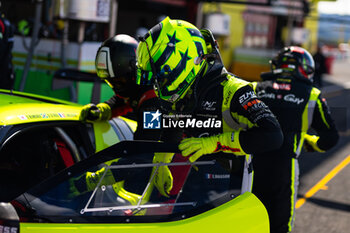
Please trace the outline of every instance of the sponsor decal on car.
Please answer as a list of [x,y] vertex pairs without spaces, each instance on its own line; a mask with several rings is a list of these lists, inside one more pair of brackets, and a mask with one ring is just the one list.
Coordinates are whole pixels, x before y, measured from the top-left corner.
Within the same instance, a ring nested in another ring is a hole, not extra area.
[[65,113],[67,114],[59,113],[40,113],[38,114],[34,114],[20,115],[17,117],[21,120],[26,120],[41,119],[58,118],[74,118],[78,116],[77,114],[73,113]]
[[59,117],[64,118],[66,117],[64,113],[58,113]]
[[19,119],[23,120],[27,120],[27,117],[25,115],[21,115],[17,117],[19,117]]

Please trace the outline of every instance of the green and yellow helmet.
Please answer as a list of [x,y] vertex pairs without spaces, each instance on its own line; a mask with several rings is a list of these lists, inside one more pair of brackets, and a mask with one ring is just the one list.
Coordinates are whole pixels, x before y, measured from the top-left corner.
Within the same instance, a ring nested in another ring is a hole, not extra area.
[[205,40],[199,30],[193,25],[188,22],[181,20],[172,20],[168,17],[162,21],[151,29],[141,40],[137,49],[137,83],[141,85],[154,84],[157,96],[163,100],[174,103],[184,96],[200,72],[205,66],[205,61],[204,56],[207,52]]

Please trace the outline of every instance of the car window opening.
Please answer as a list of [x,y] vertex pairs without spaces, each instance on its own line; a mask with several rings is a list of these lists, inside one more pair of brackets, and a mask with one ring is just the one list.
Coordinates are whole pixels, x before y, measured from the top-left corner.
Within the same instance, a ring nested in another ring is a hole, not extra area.
[[[182,155],[175,153],[174,157],[177,156],[181,158],[177,162],[175,158],[171,163],[152,163],[153,153],[121,157],[101,163],[95,167],[91,167],[58,183],[47,190],[41,186],[23,195],[27,201],[27,205],[36,210],[30,222],[40,219],[51,222],[79,222],[85,219],[92,219],[97,222],[123,222],[125,217],[137,218],[136,222],[146,218],[150,221],[160,221],[160,219],[175,219],[182,216],[192,216],[215,207],[240,195],[242,191],[242,164],[244,159],[219,154],[206,156],[202,159],[191,164],[183,159]],[[161,195],[154,185],[155,173],[162,167],[168,167],[173,175],[173,186],[167,197]]]
[[2,147],[0,153],[0,184],[1,190],[6,190],[6,192],[0,192],[0,201],[10,201],[30,188],[44,180],[54,175],[60,171],[72,165],[86,157],[88,153],[82,146],[78,149],[77,145],[81,145],[82,141],[77,139],[75,143],[67,132],[66,128],[60,127],[36,127],[26,130],[22,130],[16,131],[13,135]]

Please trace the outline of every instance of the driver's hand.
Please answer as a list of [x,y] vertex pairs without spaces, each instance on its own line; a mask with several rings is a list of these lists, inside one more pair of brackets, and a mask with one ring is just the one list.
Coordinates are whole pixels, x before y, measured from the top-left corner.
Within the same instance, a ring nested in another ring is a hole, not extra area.
[[240,131],[236,131],[232,132],[228,132],[214,136],[197,138],[193,137],[183,139],[180,143],[178,147],[184,157],[189,157],[189,162],[194,162],[202,156],[208,154],[216,153],[220,151],[227,153],[232,153],[237,156],[242,156],[246,155],[240,144],[239,139]]
[[91,120],[89,121],[105,120],[109,120],[111,117],[112,113],[111,109],[109,105],[105,103],[100,103],[96,105],[89,103],[91,104],[84,105],[81,110],[79,119],[82,121]]
[[79,191],[77,186],[79,181],[79,177],[78,179],[73,178],[68,180],[69,184],[68,198],[74,198],[78,196],[84,192]]
[[179,149],[181,150],[183,156],[185,157],[190,156],[189,159],[190,162],[194,162],[203,155],[208,154],[210,154],[216,152],[217,146],[217,141],[218,141],[217,137],[209,137],[197,138],[191,137],[193,138],[186,138],[181,141],[179,145]]
[[[173,177],[170,170],[168,166],[164,165],[160,165],[157,170],[157,167],[153,167],[152,175],[156,171],[155,176],[153,181],[160,194],[166,197],[170,197],[168,195],[172,189],[173,185]],[[155,153],[155,155],[153,159],[153,163],[170,163],[172,159],[173,155],[173,153]]]
[[160,166],[156,172],[154,180],[154,183],[160,194],[166,197],[169,197],[168,193],[169,194],[173,186],[173,178],[168,166]]

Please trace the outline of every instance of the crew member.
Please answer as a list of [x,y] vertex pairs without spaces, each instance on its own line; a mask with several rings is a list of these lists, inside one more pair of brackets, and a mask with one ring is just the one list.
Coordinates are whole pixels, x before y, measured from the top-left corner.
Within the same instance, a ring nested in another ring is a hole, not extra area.
[[[314,70],[314,61],[310,53],[301,47],[293,46],[285,48],[281,51],[270,61],[271,65],[271,72],[267,75],[266,73],[261,77],[269,79],[262,82],[255,83],[255,90],[259,99],[265,102],[277,118],[281,126],[284,136],[284,140],[281,148],[266,152],[254,153],[253,164],[255,175],[253,191],[266,207],[269,214],[271,232],[286,233],[292,230],[295,212],[295,205],[297,194],[299,180],[299,171],[298,158],[302,150],[303,146],[309,151],[324,152],[335,146],[338,140],[338,134],[325,99],[322,98],[320,90],[312,86]],[[307,134],[310,128],[314,130],[318,136]]]
[[[136,50],[139,43],[133,38],[125,34],[121,34],[110,38],[103,42],[97,53],[95,63],[97,75],[109,85],[113,90],[115,94],[108,100],[102,103],[96,105],[92,104],[88,104],[84,106],[81,112],[80,117],[81,120],[108,120],[114,117],[126,115],[132,113],[132,117],[138,121],[138,125],[142,126],[142,114],[145,109],[150,110],[157,107],[157,98],[151,86],[140,86],[136,84]],[[141,133],[142,127],[138,127],[134,135],[134,139],[149,139],[158,140],[159,137],[156,131],[151,130]]]
[[[169,134],[168,139],[178,143],[184,157],[188,157],[190,162],[194,162],[203,155],[223,152],[238,156],[244,159],[247,177],[243,178],[247,182],[243,185],[242,192],[251,190],[251,173],[250,154],[279,148],[282,142],[282,133],[278,122],[267,106],[257,98],[251,84],[227,72],[222,63],[214,38],[209,30],[199,30],[191,24],[182,20],[172,20],[167,17],[148,32],[140,42],[137,51],[137,59],[138,71],[137,80],[139,84],[154,82],[155,91],[160,100],[161,110],[169,114],[190,115],[197,120],[210,120],[223,123],[218,127],[186,128],[180,130],[177,136]],[[167,163],[172,158],[164,157]],[[165,136],[161,139],[167,140]]]

